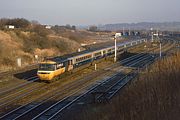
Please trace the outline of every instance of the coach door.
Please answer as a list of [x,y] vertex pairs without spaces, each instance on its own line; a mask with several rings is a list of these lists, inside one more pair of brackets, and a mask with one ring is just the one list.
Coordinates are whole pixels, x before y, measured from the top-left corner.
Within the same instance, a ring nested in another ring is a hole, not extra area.
[[73,63],[72,59],[70,60],[68,60],[68,71],[72,70],[73,68]]

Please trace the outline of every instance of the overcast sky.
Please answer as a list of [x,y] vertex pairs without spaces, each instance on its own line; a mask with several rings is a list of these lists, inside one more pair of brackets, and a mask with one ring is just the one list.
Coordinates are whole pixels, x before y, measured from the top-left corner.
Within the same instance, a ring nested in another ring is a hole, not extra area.
[[29,20],[36,20],[43,24],[47,24],[56,25],[54,24],[63,25],[67,24],[76,25],[86,25],[99,24],[116,23],[149,22],[153,22],[180,21],[180,0],[0,0],[0,18],[25,18]]

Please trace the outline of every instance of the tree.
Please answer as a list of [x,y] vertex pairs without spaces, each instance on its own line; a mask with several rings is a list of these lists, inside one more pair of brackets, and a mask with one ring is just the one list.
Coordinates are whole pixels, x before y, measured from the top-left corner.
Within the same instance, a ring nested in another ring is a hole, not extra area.
[[1,18],[3,19],[0,19],[0,28],[4,28],[8,21],[9,20],[5,18]]
[[7,23],[5,24],[8,25],[13,25],[17,28],[27,28],[30,24],[31,23],[27,20],[23,18],[17,18],[13,19],[9,19]]
[[72,28],[72,30],[76,30],[76,26],[73,25]]
[[98,29],[97,26],[90,26],[89,29],[89,31],[95,32],[99,30]]
[[71,27],[68,23],[65,27],[67,29],[71,29]]
[[16,27],[17,28],[27,28],[31,23],[27,20],[23,18],[7,19],[3,18],[4,19],[0,19],[0,27],[3,27],[7,25],[12,25]]
[[35,32],[39,35],[44,37],[49,34],[49,31],[47,29],[46,30],[44,26],[40,25],[35,25],[34,28],[34,32]]
[[40,23],[38,21],[34,20],[33,20],[30,22],[34,25],[40,25]]

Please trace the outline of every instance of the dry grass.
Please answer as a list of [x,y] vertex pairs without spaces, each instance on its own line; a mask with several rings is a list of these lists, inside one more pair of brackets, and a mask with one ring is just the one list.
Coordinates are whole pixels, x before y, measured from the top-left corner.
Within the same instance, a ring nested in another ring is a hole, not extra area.
[[166,58],[161,61],[159,61],[153,65],[152,64],[151,68],[144,73],[142,74],[122,91],[120,92],[118,96],[113,99],[110,104],[103,105],[99,105],[94,107],[88,107],[88,109],[84,111],[81,112],[84,112],[76,116],[79,116],[77,117],[72,119],[79,120],[179,120],[180,116],[180,63],[180,53],[178,53],[173,56]]
[[34,28],[27,30],[20,29],[10,30],[3,30],[5,31],[0,30],[0,71],[2,70],[4,71],[12,69],[16,69],[17,65],[16,60],[18,58],[22,58],[22,62],[23,66],[33,63],[34,59],[34,55],[38,55],[40,59],[49,56],[57,56],[61,55],[68,54],[75,52],[79,49],[80,47],[82,51],[83,49],[81,46],[81,41],[84,41],[84,38],[86,38],[86,35],[94,36],[96,34],[87,33],[89,32],[79,31],[72,31],[68,30],[61,33],[55,33],[55,31],[51,30],[51,31],[41,27],[36,27],[38,28]]

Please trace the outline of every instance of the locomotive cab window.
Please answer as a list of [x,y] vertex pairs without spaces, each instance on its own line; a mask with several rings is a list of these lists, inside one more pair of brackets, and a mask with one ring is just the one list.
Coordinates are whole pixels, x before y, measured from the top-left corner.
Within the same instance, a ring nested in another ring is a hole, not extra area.
[[53,64],[39,64],[39,70],[42,71],[54,71],[55,69],[55,65]]

